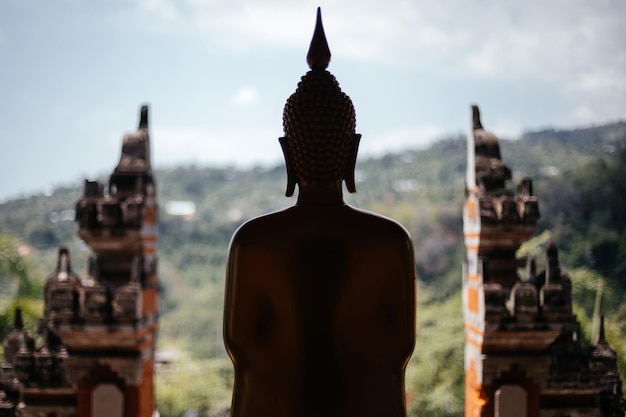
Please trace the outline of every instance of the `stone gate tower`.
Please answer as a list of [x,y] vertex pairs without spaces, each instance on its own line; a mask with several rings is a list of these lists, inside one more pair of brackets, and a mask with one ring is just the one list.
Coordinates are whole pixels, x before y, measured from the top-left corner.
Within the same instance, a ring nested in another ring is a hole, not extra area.
[[148,129],[148,106],[142,106],[138,131],[124,136],[120,161],[111,176],[107,187],[97,182],[85,181],[84,196],[75,204],[79,235],[92,251],[88,279],[82,279],[72,272],[68,249],[60,248],[57,270],[48,277],[44,288],[45,310],[39,326],[45,342],[42,348],[23,346],[14,361],[15,371],[21,384],[21,416],[47,415],[89,417],[150,417],[155,410],[153,380],[158,301],[156,269],[157,211],[154,181],[150,163],[150,145]]
[[[518,282],[516,252],[520,245],[534,234],[539,215],[537,200],[532,194],[532,182],[527,178],[516,195],[507,194],[506,183],[512,178],[511,172],[501,159],[498,138],[482,128],[478,106],[473,106],[472,134],[468,136],[467,153],[466,198],[463,215],[465,241],[467,253],[463,276],[463,303],[465,327],[465,416],[479,416],[494,415],[485,412],[485,406],[492,407],[492,397],[484,385],[488,383],[485,379],[490,363],[483,355],[487,352],[501,349],[511,336],[499,333],[500,320],[507,316],[505,294]],[[557,336],[551,332],[542,343],[549,343]],[[514,343],[527,342],[529,338],[522,338]]]
[[68,351],[67,369],[69,378],[77,388],[77,416],[127,416],[150,417],[155,409],[153,392],[154,354],[157,330],[158,288],[156,273],[157,213],[155,184],[150,161],[150,144],[148,128],[148,106],[142,106],[138,131],[124,136],[120,161],[110,177],[107,189],[98,182],[85,181],[84,196],[76,203],[76,218],[79,225],[78,234],[93,251],[90,261],[88,282],[83,286],[82,317],[79,325],[63,322],[55,323],[55,331]]
[[604,339],[603,324],[598,341],[588,348],[581,346],[579,324],[572,312],[571,280],[561,269],[556,245],[548,246],[544,272],[537,272],[534,259],[527,260],[526,274],[518,274],[521,264],[516,258],[517,248],[534,234],[539,216],[538,202],[533,192],[531,179],[523,179],[515,192],[507,190],[507,182],[512,178],[510,170],[502,161],[497,137],[482,128],[478,107],[473,105],[472,134],[468,136],[467,154],[466,197],[463,216],[465,241],[467,252],[463,275],[463,304],[465,328],[465,417],[498,417],[625,416],[621,383],[617,370],[615,350]]
[[48,276],[44,289],[45,309],[37,327],[44,343],[35,347],[35,340],[23,327],[20,311],[16,311],[15,329],[3,343],[5,353],[0,374],[0,416],[43,417],[151,417],[155,411],[154,388],[154,356],[158,322],[158,286],[156,273],[157,209],[155,186],[150,160],[150,145],[148,129],[148,106],[142,106],[138,131],[124,136],[120,161],[111,176],[107,187],[97,182],[85,181],[84,195],[76,204],[76,217],[79,227],[78,234],[92,251],[89,263],[89,277],[82,279],[72,271],[69,251],[65,246],[60,247],[56,271]]

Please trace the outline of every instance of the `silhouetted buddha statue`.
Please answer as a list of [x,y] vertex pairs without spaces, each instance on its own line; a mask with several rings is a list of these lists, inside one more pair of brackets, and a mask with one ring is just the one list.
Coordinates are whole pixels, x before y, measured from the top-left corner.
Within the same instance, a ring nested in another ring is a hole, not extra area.
[[251,220],[240,227],[232,238],[227,271],[224,325],[225,344],[235,367],[235,382],[231,412],[233,417],[405,416],[404,370],[415,343],[415,267],[412,241],[404,228],[392,220],[345,205],[342,194],[342,183],[345,179],[348,191],[355,192],[354,171],[360,135],[355,134],[355,114],[350,98],[342,93],[333,75],[326,71],[330,56],[318,9],[317,24],[307,59],[311,70],[303,77],[296,91],[287,101],[284,111],[284,136],[280,141],[285,157],[288,177],[287,196],[292,195],[297,183],[299,191],[296,206]]

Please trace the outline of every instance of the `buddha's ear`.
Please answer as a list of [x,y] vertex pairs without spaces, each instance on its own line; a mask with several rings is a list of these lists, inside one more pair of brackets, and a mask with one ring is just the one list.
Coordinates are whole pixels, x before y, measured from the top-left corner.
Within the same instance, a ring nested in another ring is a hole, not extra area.
[[285,196],[289,197],[293,196],[295,190],[295,186],[297,181],[290,158],[289,145],[287,137],[282,137],[278,139],[284,156],[285,161],[287,177],[287,186]]
[[350,193],[356,193],[355,176],[356,162],[361,135],[359,134],[355,134],[352,139],[352,143],[349,149],[348,157],[346,163],[346,170],[344,175],[344,179],[346,184],[347,191]]

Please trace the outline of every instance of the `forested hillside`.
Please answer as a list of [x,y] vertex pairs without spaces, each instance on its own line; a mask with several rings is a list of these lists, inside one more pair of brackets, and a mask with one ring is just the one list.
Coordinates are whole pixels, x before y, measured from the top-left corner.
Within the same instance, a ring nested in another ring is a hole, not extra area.
[[[188,166],[156,171],[160,207],[159,274],[162,289],[160,351],[169,361],[158,369],[157,398],[162,416],[177,416],[187,409],[196,409],[204,416],[228,407],[232,371],[222,344],[221,333],[225,264],[230,236],[247,219],[294,204],[294,198],[284,198],[286,179],[284,167],[242,169]],[[466,139],[458,137],[439,141],[426,150],[404,152],[373,159],[361,159],[357,165],[357,194],[345,196],[348,204],[382,213],[403,223],[414,239],[418,277],[418,336],[415,352],[407,370],[407,390],[410,413],[414,416],[460,416],[463,405],[463,326],[461,303],[461,264],[464,252],[461,212],[466,161]],[[626,376],[626,232],[626,122],[584,129],[527,133],[516,141],[500,140],[502,156],[517,180],[523,176],[532,177],[542,213],[537,238],[524,250],[542,252],[549,238],[559,245],[563,265],[572,277],[577,314],[589,339],[591,332],[591,318],[598,310],[607,316],[607,336],[620,354],[622,376]],[[0,204],[0,337],[4,337],[15,304],[27,306],[26,315],[32,329],[41,309],[41,288],[46,275],[54,270],[58,244],[69,246],[75,272],[85,278],[87,251],[78,239],[72,210],[82,191],[82,183],[74,187],[57,189],[49,195],[37,195]],[[192,202],[196,212],[177,213],[172,202]]]

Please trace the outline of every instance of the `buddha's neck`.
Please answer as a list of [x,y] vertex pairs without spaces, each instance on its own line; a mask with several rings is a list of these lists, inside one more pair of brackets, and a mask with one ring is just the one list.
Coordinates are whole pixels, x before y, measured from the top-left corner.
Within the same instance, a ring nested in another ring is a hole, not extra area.
[[343,199],[342,186],[341,180],[336,182],[328,183],[299,183],[298,188],[298,197],[296,205],[300,206],[313,205],[341,205],[345,204]]

